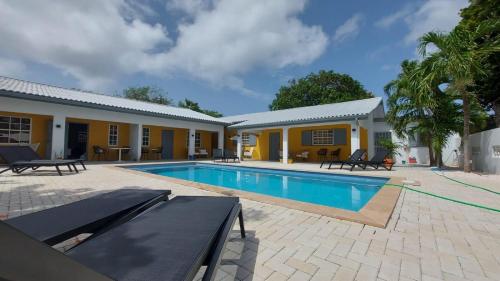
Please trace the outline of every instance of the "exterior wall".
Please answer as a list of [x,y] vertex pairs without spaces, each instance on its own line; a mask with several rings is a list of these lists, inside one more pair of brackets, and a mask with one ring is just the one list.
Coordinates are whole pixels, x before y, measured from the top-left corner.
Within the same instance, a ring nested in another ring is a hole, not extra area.
[[[108,130],[107,125],[103,126],[97,125],[101,123],[106,124],[116,122],[124,125],[120,125],[119,132],[119,146],[131,145],[130,140],[130,125],[134,124],[139,125],[154,126],[177,129],[183,132],[190,128],[196,130],[215,132],[224,131],[224,125],[192,121],[171,119],[167,118],[141,115],[137,114],[120,112],[108,110],[66,105],[5,97],[0,97],[0,112],[7,112],[15,108],[17,113],[23,115],[43,115],[50,113],[49,120],[54,120],[52,138],[48,136],[44,136],[40,137],[43,142],[43,149],[46,149],[47,140],[52,139],[52,149],[50,153],[53,159],[64,150],[64,141],[65,129],[64,122],[67,120],[85,120],[85,122],[97,122],[95,126],[99,128],[95,133],[89,127],[89,159],[92,159],[92,143],[107,145]],[[186,147],[187,143],[187,133],[175,134],[174,155],[174,159],[185,159],[187,154],[187,150],[181,149],[177,149],[177,147]],[[36,128],[44,128],[43,130],[48,131],[47,126],[36,126]],[[204,142],[211,145],[211,139]],[[96,132],[101,136],[94,136]],[[33,138],[31,142],[36,142]]]
[[[360,127],[360,148],[363,149],[368,152],[368,131],[366,128]],[[372,155],[368,155],[369,158]]]
[[[315,162],[319,161],[316,152],[322,148],[326,148],[331,151],[341,147],[340,158],[345,160],[351,153],[351,145],[350,141],[351,127],[349,124],[338,124],[336,125],[328,125],[316,126],[298,127],[290,128],[288,132],[289,159],[293,159],[296,154],[305,151],[309,151],[309,157],[308,161]],[[338,128],[345,128],[347,133],[347,141],[345,145],[312,145],[308,146],[302,145],[302,131],[309,130],[332,129]],[[256,138],[256,143],[252,155],[252,160],[262,160],[266,161],[269,160],[269,134],[273,132],[279,132],[281,141],[280,144],[280,149],[282,149],[283,134],[282,129],[277,128],[275,129],[266,129],[255,132]],[[243,146],[243,151],[249,151],[252,146]],[[230,135],[228,135],[228,140]]]
[[470,140],[472,151],[472,170],[485,173],[500,174],[500,128],[495,129],[489,130],[474,134],[470,135]]
[[[95,145],[99,146],[107,150],[106,159],[102,160],[118,160],[118,151],[109,150],[110,147],[119,147],[130,146],[130,125],[123,123],[101,121],[91,120],[72,118],[67,118],[65,122],[74,123],[88,124],[88,142],[87,151],[89,160],[94,160],[94,158],[97,160],[94,156],[93,147]],[[108,141],[109,125],[112,124],[118,125],[118,144],[115,146],[109,146]],[[125,156],[123,157],[126,159],[128,158]]]
[[175,160],[180,160],[187,159],[187,149],[188,151],[187,143],[188,129],[184,129],[163,127],[157,126],[146,125],[142,126],[150,128],[150,146],[149,144],[150,151],[149,158],[154,160],[154,156],[150,149],[156,148],[160,148],[162,146],[161,141],[161,134],[162,130],[174,130],[174,154],[173,156]]
[[[208,157],[211,157],[212,155],[212,132],[204,131],[196,131],[200,133],[200,142],[201,140],[200,146],[201,144],[200,148],[204,149],[208,152]],[[196,148],[197,151],[199,148]]]
[[52,116],[19,113],[4,111],[0,111],[0,115],[20,117],[27,118],[31,118],[31,135],[30,144],[40,143],[37,152],[42,158],[46,158],[47,143],[50,138],[48,135],[49,131],[48,127],[49,123],[52,119]]

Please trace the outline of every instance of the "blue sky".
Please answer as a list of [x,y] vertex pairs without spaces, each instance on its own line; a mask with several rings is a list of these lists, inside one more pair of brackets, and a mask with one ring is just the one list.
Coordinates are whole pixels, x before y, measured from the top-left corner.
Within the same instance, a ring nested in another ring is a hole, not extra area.
[[383,96],[383,86],[397,75],[401,60],[416,58],[417,37],[430,30],[449,31],[459,20],[458,11],[468,4],[466,0],[434,0],[400,1],[388,0],[365,1],[281,0],[150,0],[134,1],[118,0],[100,1],[96,0],[82,1],[54,0],[48,5],[36,0],[16,1],[0,0],[0,75],[67,87],[87,89],[108,94],[115,94],[130,86],[151,85],[165,89],[175,101],[188,98],[199,102],[202,107],[216,110],[228,115],[266,110],[280,86],[286,84],[289,79],[296,78],[324,69],[351,75],[377,96]]

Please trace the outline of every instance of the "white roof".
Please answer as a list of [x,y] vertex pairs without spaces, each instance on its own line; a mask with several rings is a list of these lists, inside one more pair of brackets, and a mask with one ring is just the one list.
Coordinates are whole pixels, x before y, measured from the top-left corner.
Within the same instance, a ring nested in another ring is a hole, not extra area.
[[0,96],[6,96],[18,98],[25,98],[43,101],[56,102],[64,104],[116,110],[138,114],[147,115],[151,115],[176,119],[180,119],[223,124],[228,124],[223,120],[188,109],[151,103],[89,92],[81,90],[64,88],[26,81],[0,76]]
[[221,119],[234,124],[229,128],[252,128],[276,125],[299,124],[330,121],[342,119],[352,119],[358,117],[363,117],[374,111],[377,107],[382,106],[382,98],[376,97],[374,98],[366,99],[337,103],[280,110],[256,113],[222,117]]

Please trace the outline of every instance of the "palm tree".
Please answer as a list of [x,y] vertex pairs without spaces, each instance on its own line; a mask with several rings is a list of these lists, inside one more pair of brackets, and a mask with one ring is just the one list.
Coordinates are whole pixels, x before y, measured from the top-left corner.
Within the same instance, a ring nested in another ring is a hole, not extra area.
[[[423,87],[419,84],[425,82],[422,78],[425,74],[417,61],[409,61],[405,60],[401,65],[402,71],[398,76],[398,78],[388,83],[384,89],[388,97],[387,102],[389,109],[387,113],[387,120],[393,127],[396,134],[400,137],[412,137],[418,134],[421,138],[424,144],[428,146],[431,165],[442,166],[442,148],[446,143],[447,138],[457,130],[457,119],[460,114],[458,105],[454,102],[454,98],[442,92],[437,85],[440,85],[436,81],[432,81],[433,86]],[[420,92],[427,88],[432,88],[432,91]],[[439,77],[439,81],[443,81],[443,77]]]
[[[460,94],[463,110],[463,134],[464,160],[464,172],[471,172],[470,158],[471,154],[469,140],[471,116],[470,106],[471,100],[475,98],[468,90],[474,83],[475,74],[482,73],[482,62],[487,54],[495,50],[495,48],[479,48],[476,42],[476,38],[482,34],[483,28],[479,27],[476,33],[465,30],[462,26],[458,26],[448,34],[437,32],[430,32],[421,37],[420,41],[419,50],[424,59],[421,64],[421,68],[423,72],[422,80],[418,84],[423,88],[421,92],[433,91],[432,86],[437,81],[444,77],[449,78],[443,84],[449,82],[449,90],[455,91]],[[427,50],[433,46],[438,50],[431,52]]]

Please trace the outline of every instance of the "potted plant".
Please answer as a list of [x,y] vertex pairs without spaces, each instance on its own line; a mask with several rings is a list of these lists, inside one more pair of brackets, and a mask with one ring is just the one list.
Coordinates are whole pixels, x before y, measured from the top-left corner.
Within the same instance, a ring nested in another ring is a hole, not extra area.
[[390,138],[379,139],[379,145],[383,147],[383,148],[387,150],[388,154],[385,160],[386,164],[393,164],[395,163],[395,159],[393,159],[397,156],[401,156],[400,152],[398,150],[403,146],[399,143],[393,142]]

